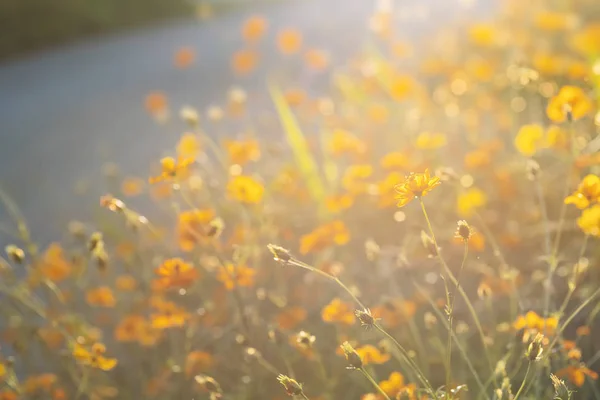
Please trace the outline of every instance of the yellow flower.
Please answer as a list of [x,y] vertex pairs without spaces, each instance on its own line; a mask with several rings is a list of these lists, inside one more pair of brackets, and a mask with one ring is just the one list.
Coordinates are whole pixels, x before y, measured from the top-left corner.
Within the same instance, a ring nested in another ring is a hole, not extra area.
[[598,237],[600,236],[600,205],[597,204],[593,206],[584,210],[579,218],[578,217],[577,223],[581,230],[586,234]]
[[258,141],[253,139],[241,140],[236,141],[228,140],[223,141],[228,154],[230,162],[233,164],[244,165],[249,162],[259,160],[261,155],[260,147]]
[[320,251],[331,246],[336,245],[340,246],[346,244],[350,239],[350,234],[344,222],[340,220],[335,220],[331,222],[320,226],[311,232],[302,236],[300,239],[300,252],[303,254]]
[[548,118],[554,122],[560,123],[565,121],[568,117],[577,120],[588,114],[592,109],[593,105],[591,101],[586,95],[582,88],[571,86],[565,86],[560,89],[558,94],[551,99],[546,110]]
[[180,137],[177,147],[177,152],[180,157],[184,159],[193,159],[198,156],[199,156],[202,149],[201,143],[199,138],[196,134],[192,133],[186,133]]
[[342,183],[345,189],[349,192],[354,194],[358,194],[362,193],[366,190],[367,184],[365,180],[372,175],[373,169],[371,165],[367,164],[361,164],[357,165],[351,165],[345,170],[344,175],[342,179]]
[[165,157],[160,160],[161,168],[161,173],[156,176],[150,177],[149,183],[154,184],[159,182],[168,181],[173,179],[184,178],[189,171],[189,167],[194,163],[194,158],[184,158],[180,157],[177,161],[172,157]]
[[535,23],[538,28],[542,30],[549,31],[563,31],[569,29],[576,22],[576,18],[571,14],[548,11],[544,11],[537,14],[535,18]]
[[73,350],[73,356],[82,364],[107,371],[113,369],[117,364],[117,360],[113,358],[109,358],[105,357],[106,347],[101,343],[94,343],[90,349],[79,343],[75,343]]
[[556,149],[558,150],[562,149],[566,149],[568,145],[568,138],[567,134],[563,129],[556,125],[552,125],[546,130],[545,145],[546,147]]
[[100,307],[105,307],[110,308],[115,306],[116,300],[111,289],[106,286],[102,286],[97,288],[88,290],[86,293],[86,299],[87,303],[93,306]]
[[236,176],[231,179],[227,187],[230,197],[242,203],[249,204],[256,204],[260,203],[263,197],[264,191],[263,185],[250,176]]
[[419,134],[416,140],[415,145],[418,149],[425,150],[432,150],[440,148],[446,145],[447,141],[445,135],[441,133],[436,133],[424,132]]
[[[387,380],[384,380],[379,383],[379,385],[384,392],[389,396],[393,397],[397,395],[404,390],[409,396],[408,398],[412,400],[415,399],[416,386],[413,384],[406,385],[404,376],[399,372],[392,372]],[[404,397],[398,397],[401,398],[406,398]]]
[[226,289],[231,291],[236,287],[252,287],[254,284],[254,277],[256,273],[256,270],[244,265],[239,265],[235,266],[231,264],[228,264],[220,268],[217,276],[217,279],[222,282]]
[[490,24],[480,23],[472,26],[469,30],[469,35],[470,39],[474,44],[485,47],[493,45],[496,41],[497,32],[495,27]]
[[514,141],[514,144],[518,151],[524,155],[529,156],[534,155],[537,150],[543,145],[543,141],[544,133],[542,126],[535,124],[530,124],[528,125],[524,125],[519,131]]
[[458,196],[457,205],[457,210],[459,214],[466,217],[470,216],[475,209],[485,205],[487,202],[487,197],[484,192],[477,188],[470,188],[470,189],[462,193]]
[[600,55],[600,23],[595,23],[589,25],[581,31],[576,34],[572,37],[571,44],[573,48],[579,52],[588,56],[596,56]]
[[366,345],[360,347],[356,349],[356,351],[360,357],[363,362],[363,365],[374,364],[382,364],[390,360],[390,355],[382,352],[376,347],[372,345]]
[[338,129],[333,132],[329,140],[328,145],[329,152],[334,156],[338,156],[346,153],[356,155],[360,155],[366,153],[366,147],[365,143],[350,133],[346,131]]
[[600,199],[600,178],[596,175],[590,174],[585,176],[579,185],[576,191],[569,196],[564,200],[565,204],[574,204],[577,208],[582,209],[589,207],[592,202],[598,202]]
[[385,169],[403,169],[407,168],[410,164],[410,160],[407,154],[403,152],[397,151],[399,152],[393,152],[387,154],[381,158],[380,163],[381,167]]
[[404,182],[396,186],[396,190],[397,194],[396,198],[398,207],[403,207],[415,198],[423,196],[442,183],[438,177],[431,177],[429,172],[427,169],[422,173],[412,173],[406,177]]
[[329,304],[324,307],[321,313],[322,318],[324,322],[339,323],[345,325],[350,325],[354,324],[355,320],[355,316],[354,309],[351,305],[345,302],[338,298],[334,298]]

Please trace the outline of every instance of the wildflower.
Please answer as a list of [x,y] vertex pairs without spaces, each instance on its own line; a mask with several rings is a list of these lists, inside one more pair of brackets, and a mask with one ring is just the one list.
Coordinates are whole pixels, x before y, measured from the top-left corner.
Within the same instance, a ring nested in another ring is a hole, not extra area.
[[550,376],[555,392],[554,396],[554,400],[568,400],[572,397],[572,392],[566,385],[564,381],[559,378],[555,375],[551,373]]
[[527,350],[525,355],[530,362],[538,361],[541,359],[543,351],[543,347],[544,335],[538,332],[530,343]]
[[107,371],[113,369],[117,364],[117,359],[105,357],[106,347],[101,343],[94,343],[90,349],[80,343],[75,343],[73,350],[73,356],[82,364]]
[[192,351],[187,355],[184,368],[186,376],[191,376],[209,370],[214,363],[213,355],[205,351]]
[[302,385],[294,379],[282,374],[278,375],[277,380],[282,384],[285,389],[286,393],[290,396],[294,396],[301,395],[303,392]]
[[38,269],[42,276],[51,281],[56,282],[62,281],[71,275],[73,267],[70,262],[66,259],[63,248],[57,243],[52,243],[47,249],[39,262]]
[[24,263],[23,262],[25,258],[25,252],[20,248],[14,245],[8,245],[5,247],[5,251],[8,257],[14,262],[18,264]]
[[[233,53],[231,61],[231,67],[234,72],[239,75],[246,75],[253,71],[257,67],[259,59],[259,55],[255,51],[246,49],[243,49]],[[216,108],[210,108],[209,119],[214,120],[221,120],[223,115],[222,111]]]
[[477,290],[477,294],[480,299],[484,300],[488,299],[492,296],[493,292],[491,287],[485,282],[481,282],[478,287]]
[[471,237],[472,237],[473,233],[473,228],[464,220],[460,220],[457,224],[457,229],[455,235],[457,237],[461,239],[465,242],[468,242]]
[[145,107],[148,112],[153,115],[158,117],[166,115],[168,112],[168,102],[166,96],[161,92],[152,92],[146,96],[145,103]]
[[222,282],[226,289],[231,291],[236,287],[252,287],[254,284],[254,277],[256,273],[256,270],[244,265],[239,265],[235,266],[232,264],[228,264],[221,267],[218,272],[217,279]]
[[181,212],[178,217],[177,231],[178,241],[181,250],[188,252],[193,250],[196,245],[209,242],[211,238],[208,234],[211,229],[210,223],[215,219],[215,213],[213,209],[194,209],[196,210],[185,211]]
[[304,54],[304,61],[307,66],[312,69],[317,71],[321,71],[327,68],[329,61],[329,55],[324,51],[316,49],[308,49]]
[[251,177],[239,175],[232,178],[229,182],[227,188],[230,197],[242,203],[249,204],[256,204],[260,203],[263,197],[264,191],[263,185]]
[[374,364],[382,364],[390,360],[390,355],[382,352],[376,347],[372,345],[365,345],[356,349],[356,352],[359,356],[362,361],[363,365]]
[[585,325],[581,325],[583,326],[579,326],[576,331],[577,336],[588,336],[591,334],[591,330],[589,326]]
[[588,207],[593,203],[600,201],[600,177],[593,174],[589,174],[583,178],[576,191],[569,196],[564,200],[565,204],[573,204],[580,209],[584,209]]
[[338,213],[342,211],[351,207],[354,201],[354,197],[350,194],[341,194],[339,195],[330,196],[325,199],[327,209],[332,213]]
[[145,324],[147,323],[144,317],[140,315],[127,315],[118,324],[115,329],[114,336],[116,340],[123,342],[133,342],[138,340],[142,334]]
[[403,207],[415,198],[421,198],[441,183],[440,179],[437,177],[431,177],[427,168],[424,173],[412,173],[406,177],[404,182],[396,186],[397,195],[396,198],[398,201],[398,207]]
[[526,329],[531,330],[549,335],[553,334],[556,329],[558,325],[558,319],[554,317],[543,318],[533,311],[528,311],[525,315],[521,315],[517,317],[513,324],[513,328],[517,330]]
[[303,254],[320,251],[331,246],[336,245],[340,246],[349,242],[350,238],[350,234],[344,222],[340,220],[335,220],[331,222],[320,226],[308,234],[303,235],[300,239],[300,252]]
[[355,313],[356,318],[360,321],[361,325],[367,329],[369,329],[375,326],[377,319],[372,316],[371,310],[367,308],[368,309],[362,310],[356,310]]
[[571,44],[574,49],[582,54],[590,57],[597,56],[600,52],[600,23],[591,23],[577,33],[572,36]]
[[293,329],[299,324],[305,320],[307,316],[307,312],[305,308],[301,307],[286,307],[282,312],[278,314],[277,319],[276,317],[278,327],[288,330]]
[[408,75],[398,74],[390,79],[390,85],[388,89],[392,98],[396,101],[402,101],[406,99],[415,91],[416,83],[412,77]]
[[581,88],[573,86],[563,86],[560,90],[558,94],[551,99],[546,110],[548,118],[554,122],[560,123],[566,120],[577,120],[583,117],[592,111],[593,105],[590,99],[589,99]]
[[345,325],[350,325],[354,324],[355,320],[355,316],[351,307],[348,303],[343,302],[340,298],[334,298],[331,302],[322,309],[321,316],[324,322],[339,323]]
[[183,47],[178,49],[174,57],[174,63],[177,68],[181,69],[185,69],[190,67],[194,63],[195,59],[195,50],[190,47]]
[[304,349],[311,349],[316,339],[316,337],[307,332],[303,331],[300,331],[296,336],[296,344],[300,346],[300,347]]
[[538,28],[542,30],[554,32],[559,31],[564,31],[573,26],[576,21],[576,17],[572,15],[567,13],[563,13],[548,11],[543,11],[538,13],[535,17],[535,23]]
[[392,372],[387,380],[384,380],[379,383],[380,388],[389,396],[393,397],[398,395],[398,398],[403,398],[399,396],[401,394],[406,395],[405,398],[410,399],[414,399],[416,392],[416,387],[414,384],[406,385],[404,376],[399,372]]
[[581,387],[584,385],[586,377],[588,377],[593,380],[598,380],[598,374],[594,371],[581,364],[578,365],[571,365],[561,369],[557,371],[555,375],[560,378],[566,378],[577,387]]
[[337,128],[331,135],[328,142],[328,150],[332,155],[337,156],[344,154],[360,155],[366,153],[366,144],[351,133]]
[[198,111],[194,107],[190,106],[185,106],[181,108],[179,114],[181,119],[188,124],[191,128],[195,129],[199,127],[200,117]]
[[424,132],[419,134],[416,140],[415,144],[416,148],[423,150],[432,150],[440,148],[446,145],[447,141],[446,139],[446,135],[439,133]]
[[299,51],[302,44],[302,37],[299,31],[292,29],[286,29],[278,33],[277,40],[278,47],[281,52],[286,55],[294,54]]
[[600,236],[600,203],[593,206],[584,210],[581,215],[577,220],[577,224],[579,227],[585,234],[593,236],[598,237]]
[[184,178],[189,173],[189,167],[196,161],[192,158],[185,158],[181,157],[176,160],[172,157],[165,157],[160,160],[161,168],[161,172],[159,175],[155,176],[149,178],[149,183],[154,184],[165,181],[170,181],[176,179]]
[[373,172],[373,167],[368,164],[361,164],[357,165],[351,165],[346,168],[344,175],[342,179],[342,183],[345,189],[350,193],[356,194],[365,193],[367,186],[365,180],[371,176]]
[[514,141],[515,146],[519,152],[526,156],[531,156],[535,154],[536,150],[542,146],[543,142],[544,133],[543,129],[540,125],[536,124],[531,124],[521,127]]
[[471,41],[475,44],[483,47],[487,47],[493,45],[496,41],[497,33],[497,29],[493,25],[485,23],[478,23],[470,27],[469,32],[469,37]]
[[153,281],[153,289],[166,289],[175,287],[180,288],[188,287],[199,278],[198,270],[188,263],[179,258],[172,258],[164,261],[159,267],[155,269],[155,274],[159,277]]
[[88,290],[86,294],[86,299],[87,303],[93,306],[100,307],[106,307],[110,308],[115,306],[116,300],[111,289],[106,286],[102,286],[97,288]]
[[153,305],[157,312],[150,315],[152,329],[153,328],[158,329],[164,329],[183,326],[188,318],[188,314],[174,303],[161,301],[158,301]]
[[247,140],[225,140],[224,145],[231,163],[243,166],[249,162],[259,160],[261,156],[261,150],[258,141],[253,139]]
[[268,244],[267,247],[273,256],[274,260],[283,264],[286,264],[290,262],[293,258],[289,251],[283,247],[271,244]]
[[268,27],[268,23],[264,17],[255,15],[248,18],[244,23],[242,27],[242,35],[244,39],[248,42],[255,42],[259,40],[265,33]]
[[211,393],[221,394],[222,390],[220,386],[217,381],[213,378],[209,376],[205,375],[195,375],[195,381],[202,389]]
[[348,341],[342,343],[341,347],[347,360],[349,363],[348,369],[360,369],[364,366],[360,356]]
[[467,217],[471,215],[478,208],[484,206],[487,202],[487,197],[485,193],[481,190],[477,188],[472,187],[458,195],[457,204],[457,209],[458,213],[462,215]]
[[397,151],[399,152],[394,152],[388,153],[381,158],[380,163],[381,167],[385,169],[404,169],[408,168],[411,164],[409,156],[404,152]]
[[181,136],[177,145],[177,153],[180,159],[185,160],[192,160],[199,156],[202,150],[201,142],[199,138],[196,134],[192,133],[186,133]]

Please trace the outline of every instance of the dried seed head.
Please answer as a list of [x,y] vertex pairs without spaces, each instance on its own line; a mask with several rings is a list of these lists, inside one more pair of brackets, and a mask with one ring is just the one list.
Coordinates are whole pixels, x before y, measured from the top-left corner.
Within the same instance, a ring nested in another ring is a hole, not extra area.
[[468,242],[469,238],[470,239],[474,232],[473,228],[464,220],[459,220],[457,224],[457,229],[455,235],[457,237],[463,240],[463,242]]
[[544,335],[538,332],[530,343],[526,352],[527,359],[531,362],[539,361],[541,359],[543,352],[543,345]]
[[533,181],[537,180],[539,178],[540,172],[540,165],[534,160],[530,159],[527,161],[526,168],[526,175],[528,180]]
[[279,262],[283,264],[288,264],[293,258],[289,251],[283,247],[271,244],[268,244],[267,247],[272,254],[275,261]]
[[196,383],[200,385],[203,389],[211,393],[222,393],[221,387],[220,386],[212,377],[205,375],[196,375],[195,378]]
[[312,347],[316,339],[316,337],[305,331],[300,331],[296,336],[296,341],[299,346],[305,349],[313,348]]
[[487,283],[483,282],[478,286],[477,290],[477,294],[480,299],[483,300],[489,299],[492,296],[492,292],[493,293],[491,288]]
[[125,208],[125,204],[120,200],[116,198],[109,194],[106,194],[100,198],[100,205],[105,208],[109,209],[110,211],[117,212],[122,212]]
[[88,245],[88,250],[89,248],[90,252],[94,252],[98,247],[104,247],[103,236],[104,235],[100,232],[94,232],[90,237]]
[[286,392],[289,396],[294,396],[301,395],[303,392],[302,385],[295,380],[285,375],[281,374],[276,378],[283,386],[285,388]]
[[197,128],[199,124],[199,115],[196,109],[190,106],[184,106],[180,111],[180,116],[189,126],[193,128]]
[[5,251],[10,260],[18,264],[24,263],[23,262],[25,258],[25,254],[24,251],[20,248],[14,245],[10,245],[6,246]]
[[262,357],[261,353],[255,348],[251,347],[247,347],[245,350],[245,354],[251,359],[258,359]]
[[361,325],[367,329],[369,329],[375,326],[377,319],[373,317],[373,316],[371,312],[368,308],[364,310],[357,310],[356,309],[355,314],[359,321],[360,321]]
[[208,228],[206,232],[206,236],[216,238],[220,236],[223,231],[225,227],[225,225],[223,219],[219,218],[214,218],[209,224]]
[[342,350],[343,350],[349,364],[348,369],[361,369],[363,365],[362,359],[356,351],[349,342],[345,341],[341,346]]
[[572,393],[566,385],[564,381],[560,379],[554,374],[549,374],[555,391],[554,400],[568,400],[572,397]]

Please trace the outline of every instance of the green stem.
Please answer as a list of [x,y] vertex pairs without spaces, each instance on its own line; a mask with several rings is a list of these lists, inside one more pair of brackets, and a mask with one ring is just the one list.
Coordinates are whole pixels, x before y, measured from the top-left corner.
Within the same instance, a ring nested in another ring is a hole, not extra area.
[[386,393],[377,383],[365,369],[361,368],[359,370],[369,381],[378,391],[386,400],[391,400],[389,396]]
[[516,394],[514,398],[514,400],[518,400],[518,399],[524,388],[531,368],[531,362],[529,362],[527,366],[527,369],[524,377],[519,389]]

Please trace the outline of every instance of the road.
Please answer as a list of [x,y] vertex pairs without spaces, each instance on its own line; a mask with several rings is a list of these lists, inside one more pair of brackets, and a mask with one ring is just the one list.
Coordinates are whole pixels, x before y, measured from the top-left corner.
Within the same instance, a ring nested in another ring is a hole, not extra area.
[[[101,167],[108,161],[115,161],[124,173],[146,177],[149,165],[174,144],[175,134],[182,130],[182,126],[160,126],[150,119],[143,108],[143,99],[149,91],[161,90],[167,93],[175,110],[187,103],[202,109],[210,104],[224,104],[229,87],[236,85],[246,88],[252,93],[263,93],[266,72],[282,59],[274,44],[274,33],[284,27],[295,27],[303,32],[306,46],[322,48],[332,52],[333,62],[341,62],[365,42],[367,17],[373,8],[373,0],[288,0],[275,5],[259,5],[251,13],[265,16],[269,22],[269,34],[262,46],[261,69],[249,78],[236,78],[229,67],[231,53],[243,47],[239,28],[249,14],[248,10],[231,12],[203,22],[193,19],[175,21],[169,24],[85,41],[0,65],[0,185],[19,205],[42,241],[73,218],[89,221],[98,198],[106,189],[102,181]],[[433,16],[408,27],[412,34],[419,32],[418,24],[430,27],[457,14],[455,0],[406,1],[413,4],[433,3]],[[184,71],[174,69],[172,57],[179,46],[190,46],[196,49],[199,58],[193,67]],[[74,187],[78,183],[90,186],[84,196],[74,194]]]

